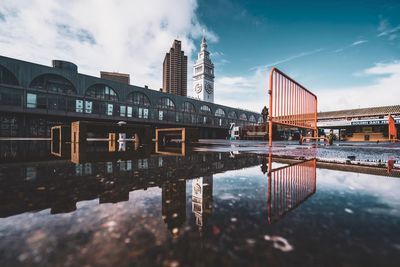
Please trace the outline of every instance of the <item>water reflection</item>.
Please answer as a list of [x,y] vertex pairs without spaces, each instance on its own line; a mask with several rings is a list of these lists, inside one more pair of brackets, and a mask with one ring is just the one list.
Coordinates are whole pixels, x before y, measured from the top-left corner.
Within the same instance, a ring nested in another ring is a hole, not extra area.
[[202,231],[207,222],[208,217],[211,215],[213,208],[213,174],[208,176],[202,177],[192,180],[192,211],[195,216],[195,220],[200,232]]
[[[162,215],[172,233],[183,223],[186,217],[186,180],[195,179],[196,186],[194,202],[198,203],[193,208],[198,214],[199,218],[207,213],[211,205],[208,200],[212,198],[212,174],[258,165],[261,161],[261,155],[236,155],[233,159],[229,153],[198,153],[194,154],[186,153],[180,156],[175,156],[154,151],[154,147],[144,146],[136,150],[132,147],[124,152],[119,151],[109,152],[107,144],[100,142],[89,142],[85,150],[78,148],[78,144],[72,150],[70,161],[52,159],[23,165],[7,164],[0,165],[1,178],[0,185],[0,218],[31,211],[37,211],[49,208],[51,214],[70,212],[76,210],[76,203],[80,201],[99,198],[99,203],[115,203],[129,200],[129,192],[137,190],[141,190],[153,187],[158,187],[162,189]],[[64,158],[64,153],[59,157]],[[198,222],[202,226],[200,218]]]
[[281,167],[272,169],[272,155],[269,155],[268,187],[267,203],[268,209],[268,219],[269,223],[276,222],[285,216],[285,214],[291,211],[300,205],[316,192],[316,159],[306,160]]
[[[267,202],[269,223],[275,222],[302,203],[316,191],[316,159],[308,160],[272,169],[272,154],[266,157],[260,155],[232,153],[189,153],[190,149],[183,143],[173,143],[168,145],[138,146],[133,142],[116,142],[115,137],[109,136],[108,141],[86,142],[81,147],[79,143],[64,144],[51,141],[51,154],[64,159],[70,156],[71,163],[59,162],[43,163],[25,167],[22,173],[13,169],[3,168],[9,173],[20,177],[13,180],[14,184],[8,180],[3,189],[12,186],[12,190],[4,190],[1,195],[7,204],[0,207],[0,216],[5,217],[23,212],[39,210],[50,208],[51,214],[70,212],[76,210],[76,202],[83,200],[98,198],[100,203],[115,203],[129,200],[129,192],[156,186],[162,188],[162,217],[173,236],[177,236],[186,218],[186,179],[192,179],[192,211],[195,216],[196,224],[201,232],[207,221],[213,209],[213,177],[215,173],[252,166],[261,163],[261,170],[268,178]],[[84,177],[83,181],[75,177]],[[121,141],[125,136],[118,136]]]
[[[85,149],[80,148],[67,157],[68,153],[52,157],[47,146],[48,158],[29,162],[0,164],[0,266],[30,265],[47,266],[73,265],[146,266],[261,266],[267,262],[271,266],[292,265],[304,261],[304,266],[327,266],[330,261],[333,266],[341,266],[343,262],[350,266],[389,266],[398,253],[398,195],[396,189],[400,185],[398,179],[362,174],[344,173],[343,168],[355,167],[346,165],[330,166],[334,171],[314,159],[298,160],[247,153],[194,152],[177,144],[173,147],[135,146],[130,141],[126,142],[125,151],[119,151],[119,144],[112,152],[107,141],[87,142]],[[33,150],[29,156],[36,155]]]
[[175,238],[178,236],[180,227],[182,226],[186,219],[186,181],[183,179],[176,181],[168,181],[162,185],[162,216],[165,223],[167,224],[168,228]]

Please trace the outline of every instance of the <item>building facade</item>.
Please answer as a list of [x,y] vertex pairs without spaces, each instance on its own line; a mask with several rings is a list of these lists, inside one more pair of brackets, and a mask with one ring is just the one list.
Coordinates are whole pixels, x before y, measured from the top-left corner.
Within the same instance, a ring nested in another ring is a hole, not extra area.
[[[393,106],[387,106],[353,109],[322,112],[318,113],[318,120],[317,124],[318,128],[328,130],[332,129],[337,135],[340,140],[353,141],[380,141],[389,139],[388,128],[388,115],[392,116],[398,130],[400,129],[400,105],[395,105]],[[400,136],[395,137],[400,139]]]
[[207,50],[207,44],[204,36],[202,39],[200,51],[198,54],[198,58],[193,68],[193,90],[197,99],[208,102],[214,103],[214,66],[210,58],[210,54]]
[[187,96],[187,56],[184,55],[184,51],[182,51],[181,45],[181,41],[175,40],[174,41],[168,54],[167,52],[163,63],[163,85],[162,92],[183,96]]
[[130,124],[145,124],[154,127],[195,127],[200,129],[200,138],[225,138],[228,132],[229,123],[233,122],[238,125],[256,124],[262,120],[261,114],[254,112],[234,108],[167,93],[78,73],[76,65],[72,64],[61,64],[51,67],[0,56],[0,137],[50,137],[50,127],[57,125],[67,125],[76,120],[118,122],[122,120]]

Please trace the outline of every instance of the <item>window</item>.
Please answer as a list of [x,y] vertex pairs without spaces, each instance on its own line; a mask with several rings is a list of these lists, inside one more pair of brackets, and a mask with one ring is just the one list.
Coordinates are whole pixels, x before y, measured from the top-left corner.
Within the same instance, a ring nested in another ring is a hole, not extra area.
[[133,102],[133,104],[138,105],[146,106],[150,106],[150,102],[148,97],[143,93],[139,92],[133,92],[129,94],[127,98],[128,101]]
[[106,114],[110,116],[114,115],[113,114],[113,104],[107,104],[107,109]]
[[158,103],[159,108],[167,109],[171,110],[175,110],[175,105],[174,103],[170,98],[166,97],[162,97],[159,101],[159,105]]
[[113,101],[118,101],[118,96],[116,92],[109,86],[105,84],[97,84],[93,85],[86,90],[86,96],[87,96],[99,99]]
[[85,101],[85,113],[91,114],[92,112],[93,102],[91,101]]
[[185,101],[182,105],[182,110],[183,112],[194,113],[196,112],[195,109],[194,105],[191,103],[186,101],[186,103]]
[[121,117],[125,117],[126,115],[126,106],[122,106],[124,105],[120,106],[120,115]]
[[247,117],[246,114],[242,113],[239,117],[240,120],[244,120],[247,121]]
[[218,117],[225,117],[225,112],[220,108],[218,108],[215,113],[215,116]]
[[132,107],[131,106],[127,106],[127,117],[132,117]]
[[0,65],[0,84],[17,85],[18,85],[18,82],[16,77],[9,70],[4,67]]
[[27,94],[27,108],[37,108],[37,96],[36,94],[28,93]]
[[74,102],[76,102],[75,107],[75,112],[77,112],[82,113],[83,111],[83,100],[78,100],[78,99]]
[[201,105],[200,112],[202,113],[211,114],[211,108],[209,106],[205,105],[203,105],[202,107]]
[[254,115],[250,115],[249,120],[250,122],[255,123],[256,123],[256,119]]
[[232,111],[228,113],[228,118],[233,119],[237,119],[237,115],[235,111]]
[[0,105],[17,106],[21,106],[22,100],[22,94],[16,90],[12,90],[6,89],[4,87],[4,91],[0,91]]
[[159,111],[159,119],[161,122],[164,118],[164,111]]
[[148,109],[146,108],[142,108],[140,107],[138,111],[138,116],[139,118],[148,119]]
[[59,75],[53,74],[44,74],[37,77],[31,82],[30,87],[36,89],[48,91],[53,92],[68,94],[75,94],[76,90],[72,83],[65,78]]

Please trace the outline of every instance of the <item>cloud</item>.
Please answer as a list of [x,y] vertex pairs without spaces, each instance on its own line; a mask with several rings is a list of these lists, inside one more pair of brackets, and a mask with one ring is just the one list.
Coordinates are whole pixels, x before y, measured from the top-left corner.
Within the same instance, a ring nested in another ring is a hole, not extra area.
[[378,32],[377,37],[387,37],[389,41],[395,40],[397,38],[400,31],[400,24],[396,26],[392,27],[388,20],[386,19],[381,19],[381,20],[378,27]]
[[260,67],[251,72],[248,76],[227,76],[217,77],[215,83],[215,102],[225,105],[233,107],[245,108],[252,111],[261,112],[262,108],[268,105],[267,82],[267,68],[263,67]]
[[365,40],[359,40],[354,42],[350,45],[353,46],[355,46],[360,45],[369,41]]
[[[203,30],[208,41],[217,42],[219,37],[199,21],[196,15],[197,0],[177,0],[171,1],[139,0],[135,1],[127,0],[114,1],[110,0],[72,0],[68,1],[60,0],[1,0],[0,5],[0,50],[2,55],[48,65],[52,59],[62,59],[74,62],[79,66],[79,72],[97,76],[100,70],[111,71],[117,71],[129,73],[133,84],[142,85],[148,85],[154,89],[158,89],[162,83],[162,62],[174,39],[180,39],[184,50],[189,59],[199,44],[194,41],[203,35]],[[188,67],[188,77],[191,77],[192,68]]]
[[319,48],[311,51],[302,52],[298,54],[290,56],[274,62],[268,64],[264,66],[258,66],[251,69],[256,69],[261,67],[268,68],[276,66],[299,58],[315,54],[320,52],[324,50],[323,48]]
[[368,42],[368,40],[367,40],[361,39],[363,40],[359,40],[355,41],[351,44],[337,49],[332,52],[337,53],[338,53],[343,51],[349,48],[357,46]]
[[324,111],[356,108],[363,107],[367,107],[393,105],[399,105],[400,91],[397,86],[400,84],[400,61],[394,61],[389,63],[378,63],[371,67],[359,72],[364,76],[372,76],[377,78],[375,80],[371,85],[339,88],[317,88],[315,91],[319,100],[319,110]]

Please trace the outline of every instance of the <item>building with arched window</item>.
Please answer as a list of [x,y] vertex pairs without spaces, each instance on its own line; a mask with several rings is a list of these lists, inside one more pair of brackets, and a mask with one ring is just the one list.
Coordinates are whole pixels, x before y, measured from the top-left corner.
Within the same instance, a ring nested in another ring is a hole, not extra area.
[[242,110],[200,100],[149,89],[147,86],[141,87],[110,79],[104,79],[78,73],[78,68],[74,63],[57,60],[53,62],[52,66],[45,66],[0,56],[0,137],[14,136],[29,137],[49,137],[51,126],[62,124],[68,125],[73,121],[82,120],[118,122],[125,121],[130,124],[144,124],[154,127],[192,127],[200,129],[200,138],[225,138],[228,132],[229,123],[233,122],[243,126],[251,123],[246,119],[253,115],[258,121],[260,114],[246,110]]

